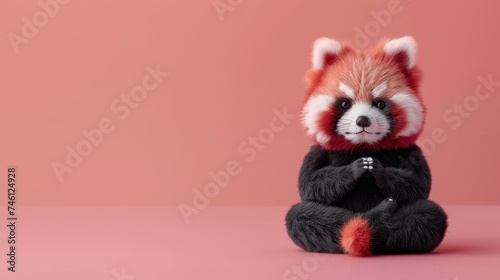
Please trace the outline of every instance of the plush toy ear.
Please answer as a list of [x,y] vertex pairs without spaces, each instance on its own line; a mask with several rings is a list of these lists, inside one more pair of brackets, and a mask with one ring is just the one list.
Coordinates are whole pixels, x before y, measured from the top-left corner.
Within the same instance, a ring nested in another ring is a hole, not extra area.
[[399,63],[404,67],[405,67],[409,70],[415,66],[415,63],[417,48],[415,40],[409,36],[391,40],[386,43],[385,44],[383,49],[386,54],[394,58]]
[[314,70],[320,70],[318,71],[324,70],[327,66],[332,64],[339,56],[342,50],[342,45],[337,41],[333,39],[323,37],[318,39],[314,43],[312,57],[312,65]]

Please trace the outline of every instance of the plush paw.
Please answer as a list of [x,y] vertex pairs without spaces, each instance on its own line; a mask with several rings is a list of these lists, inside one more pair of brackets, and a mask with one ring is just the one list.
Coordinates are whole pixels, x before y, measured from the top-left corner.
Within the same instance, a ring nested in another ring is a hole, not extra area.
[[363,160],[362,165],[363,163],[363,168],[371,172],[376,178],[383,174],[382,173],[382,172],[384,169],[380,162],[377,160],[371,157],[364,157]]
[[386,222],[388,218],[392,215],[398,204],[397,204],[396,200],[392,197],[388,197],[381,202],[379,204],[363,214],[362,216],[368,220],[373,224],[382,224]]
[[367,163],[366,158],[359,158],[350,165],[351,166],[351,170],[353,173],[355,179],[357,179],[359,178],[369,170]]
[[389,197],[384,200],[377,206],[373,209],[376,209],[381,212],[387,212],[389,213],[394,211],[398,205],[396,200],[392,197]]
[[360,159],[364,160],[362,161],[363,167],[364,169],[373,170],[374,166],[372,165],[374,165],[374,161],[372,157],[364,157]]
[[370,170],[376,170],[382,168],[382,166],[379,161],[371,157],[364,157],[360,159],[362,159],[362,163],[364,168]]

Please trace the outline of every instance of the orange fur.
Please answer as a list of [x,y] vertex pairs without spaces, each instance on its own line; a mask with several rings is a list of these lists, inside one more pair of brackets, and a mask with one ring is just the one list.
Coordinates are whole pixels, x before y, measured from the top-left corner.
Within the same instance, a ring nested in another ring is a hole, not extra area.
[[388,89],[383,96],[389,98],[398,91],[405,91],[417,94],[417,91],[409,87],[407,78],[396,61],[383,54],[368,54],[364,52],[358,53],[349,53],[336,63],[328,67],[325,71],[320,83],[316,86],[321,89],[321,93],[329,93],[334,96],[339,97],[346,97],[338,88],[338,83],[343,82],[353,89],[356,93],[356,97],[355,101],[362,101],[371,102],[373,99],[371,92],[374,88],[384,81],[388,81]]
[[329,136],[329,141],[322,143],[317,142],[316,135],[313,135],[314,140],[324,148],[328,150],[348,150],[352,149],[367,150],[405,148],[413,145],[423,129],[425,120],[425,107],[422,101],[420,90],[421,71],[416,65],[409,70],[406,66],[407,57],[403,55],[389,56],[383,49],[388,40],[382,40],[378,45],[370,49],[362,50],[355,49],[347,43],[342,43],[342,51],[332,59],[325,59],[325,66],[322,70],[311,69],[306,76],[308,86],[306,94],[305,103],[315,94],[323,94],[332,96],[336,99],[347,98],[346,94],[339,89],[339,84],[343,83],[353,90],[355,97],[352,101],[353,103],[360,102],[371,103],[375,100],[372,91],[384,81],[388,87],[379,97],[383,99],[391,99],[394,95],[402,92],[414,95],[417,99],[424,112],[422,123],[420,130],[410,135],[398,137],[399,132],[407,126],[408,120],[404,110],[397,106],[393,106],[392,115],[395,124],[392,133],[376,143],[370,144],[359,144],[355,145],[349,142],[342,136],[336,135],[332,126],[332,121],[335,116],[334,110],[323,113],[317,124],[323,134]]
[[371,230],[367,221],[359,217],[357,217],[348,221],[341,229],[341,238],[340,242],[342,247],[345,252],[357,256],[366,256],[371,255]]

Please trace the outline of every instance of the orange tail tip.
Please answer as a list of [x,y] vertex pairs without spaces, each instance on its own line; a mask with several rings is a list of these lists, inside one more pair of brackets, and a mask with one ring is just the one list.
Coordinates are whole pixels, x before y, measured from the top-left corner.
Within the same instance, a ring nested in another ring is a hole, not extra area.
[[371,255],[371,230],[367,221],[359,217],[350,220],[342,227],[341,232],[341,238],[340,242],[342,247],[345,252],[357,256],[367,256]]

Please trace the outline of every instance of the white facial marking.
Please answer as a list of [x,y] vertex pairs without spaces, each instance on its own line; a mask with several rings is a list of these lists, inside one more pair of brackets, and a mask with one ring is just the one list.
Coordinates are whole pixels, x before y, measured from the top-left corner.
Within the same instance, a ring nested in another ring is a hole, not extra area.
[[[390,132],[390,124],[387,118],[379,109],[374,107],[370,104],[365,102],[358,102],[353,104],[351,108],[339,119],[336,129],[337,133],[345,137],[345,139],[354,144],[368,143],[369,144],[376,143],[384,137]],[[371,125],[367,127],[361,127],[356,124],[357,118],[364,115],[370,119]]]
[[355,98],[355,94],[353,89],[345,84],[341,82],[340,84],[339,82],[339,90],[345,94],[350,98],[353,99]]
[[419,132],[423,124],[424,113],[420,102],[417,97],[412,94],[404,92],[402,92],[394,95],[391,99],[395,103],[402,108],[405,113],[406,119],[406,127],[398,133],[398,137],[410,136],[414,134]]
[[387,81],[385,81],[383,82],[372,90],[372,94],[374,98],[377,98],[387,90]]
[[327,134],[317,135],[321,132],[319,126],[318,128],[318,123],[322,114],[330,109],[336,98],[326,94],[319,94],[309,98],[303,109],[302,114],[302,121],[303,125],[307,128],[307,135],[315,136],[318,142],[325,141],[329,141],[325,138],[329,136],[325,135]]

